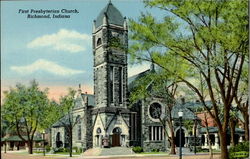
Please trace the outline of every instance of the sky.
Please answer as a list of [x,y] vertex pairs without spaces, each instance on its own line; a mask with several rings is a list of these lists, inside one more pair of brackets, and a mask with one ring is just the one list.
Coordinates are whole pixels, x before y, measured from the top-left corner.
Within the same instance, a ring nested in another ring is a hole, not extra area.
[[[65,95],[69,87],[77,89],[79,84],[81,84],[83,92],[93,94],[93,72],[92,37],[92,28],[93,22],[97,17],[99,13],[107,4],[109,0],[78,0],[64,1],[1,1],[1,96],[3,91],[15,86],[16,83],[21,83],[27,85],[31,80],[35,79],[39,84],[42,89],[49,88],[49,98],[57,100],[61,95]],[[127,18],[137,19],[141,12],[149,11],[155,16],[163,16],[162,12],[156,9],[145,8],[142,0],[112,0],[113,5]],[[77,10],[78,13],[64,13],[71,16],[69,18],[27,18],[28,14],[33,10],[41,10]],[[146,63],[141,65],[131,65],[129,62],[128,71],[128,77],[148,69],[150,64]],[[28,9],[29,13],[24,12]]]

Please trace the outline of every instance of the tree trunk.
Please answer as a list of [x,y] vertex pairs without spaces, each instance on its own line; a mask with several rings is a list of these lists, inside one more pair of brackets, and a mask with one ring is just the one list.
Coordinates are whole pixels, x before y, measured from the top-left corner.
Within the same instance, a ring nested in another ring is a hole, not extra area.
[[70,157],[72,157],[72,128],[69,135],[69,147],[70,145],[69,149]]
[[3,145],[5,145],[4,152],[5,154],[7,149],[7,144],[5,140],[5,144]]
[[171,136],[169,136],[166,128],[165,123],[161,118],[158,118],[163,126],[164,127],[164,131],[167,137],[168,137],[168,142],[170,139],[171,149],[170,154],[176,154],[175,149],[174,133],[174,129],[173,126],[171,118],[170,120],[167,120],[168,125],[170,129]]
[[207,138],[209,146],[209,153],[210,159],[213,159],[213,152],[210,138],[210,134],[208,128],[208,126],[206,131],[207,135]]
[[171,149],[170,154],[176,154],[175,149],[175,145],[174,132],[172,125],[170,129],[171,133],[171,140],[170,138],[171,142]]
[[205,120],[205,124],[206,128],[207,138],[209,146],[209,153],[210,159],[213,159],[213,152],[211,143],[209,130],[208,127],[208,123],[206,113],[204,114]]
[[245,134],[245,141],[249,141],[249,115],[247,110],[246,112],[242,112],[244,120],[245,120],[244,126]]
[[28,144],[29,154],[33,154],[33,141],[28,141]]
[[219,130],[220,140],[221,154],[221,159],[229,159],[229,157],[227,147],[227,142],[226,129],[225,131],[221,130]]
[[235,137],[234,133],[235,135],[235,130],[236,122],[234,118],[231,118],[230,121],[230,126],[229,124],[230,128],[231,142],[231,146],[235,146],[236,145],[235,141]]

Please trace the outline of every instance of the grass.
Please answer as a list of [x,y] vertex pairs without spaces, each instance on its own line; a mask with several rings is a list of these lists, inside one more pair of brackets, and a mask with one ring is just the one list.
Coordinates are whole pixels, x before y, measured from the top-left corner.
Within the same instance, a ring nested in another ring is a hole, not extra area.
[[142,152],[140,153],[136,153],[139,154],[164,154],[168,155],[168,153],[166,152]]
[[[55,152],[55,154],[69,155],[69,152]],[[71,153],[74,155],[80,155],[82,153],[78,152],[76,154],[76,152]]]

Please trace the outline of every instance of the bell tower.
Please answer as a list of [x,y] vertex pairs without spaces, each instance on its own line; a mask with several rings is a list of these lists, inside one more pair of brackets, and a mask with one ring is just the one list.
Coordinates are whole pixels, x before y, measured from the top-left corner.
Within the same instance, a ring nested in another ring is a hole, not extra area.
[[129,124],[130,112],[127,108],[127,63],[128,41],[128,32],[126,18],[124,18],[118,9],[109,1],[105,8],[100,12],[96,20],[94,20],[93,27],[93,39],[94,71],[94,84],[95,106],[92,113],[93,125],[93,147],[108,146],[126,146],[129,142]]
[[93,41],[94,67],[94,85],[95,103],[97,108],[105,107],[127,108],[127,98],[126,94],[127,88],[127,62],[128,40],[128,34],[126,18],[122,17],[121,13],[114,6],[110,1],[106,7],[102,10],[93,24]]

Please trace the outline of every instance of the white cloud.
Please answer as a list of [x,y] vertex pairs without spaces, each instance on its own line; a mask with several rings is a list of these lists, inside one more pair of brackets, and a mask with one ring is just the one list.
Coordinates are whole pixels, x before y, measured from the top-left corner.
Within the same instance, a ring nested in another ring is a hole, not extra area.
[[86,47],[90,45],[91,43],[91,36],[87,34],[82,34],[76,31],[72,30],[60,29],[57,33],[46,35],[44,35],[40,37],[38,37],[29,43],[27,45],[28,48],[36,48],[49,47],[57,51],[66,51],[72,53],[74,53],[86,50]]
[[48,72],[52,74],[64,76],[68,76],[77,74],[84,73],[84,71],[76,70],[61,66],[53,62],[42,59],[40,59],[29,65],[23,66],[12,66],[10,69],[17,72],[21,74],[29,74],[33,73],[37,71],[44,71]]
[[128,77],[130,77],[134,75],[138,74],[149,69],[150,69],[150,64],[148,63],[142,63],[144,64],[140,64],[135,66],[133,65],[134,66],[129,66],[128,69]]

